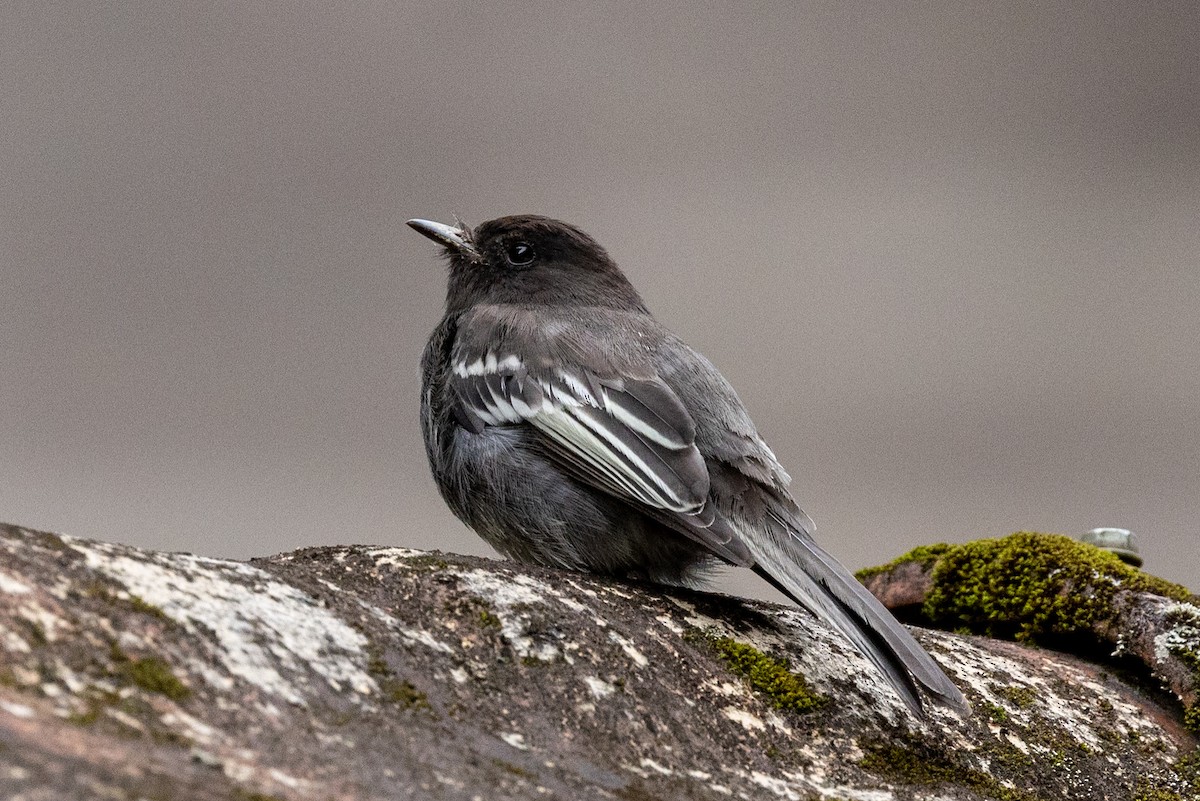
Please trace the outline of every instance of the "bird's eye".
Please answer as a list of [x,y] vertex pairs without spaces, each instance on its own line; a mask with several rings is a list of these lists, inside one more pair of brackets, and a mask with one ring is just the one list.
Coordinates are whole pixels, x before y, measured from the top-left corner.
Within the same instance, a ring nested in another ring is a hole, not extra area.
[[535,258],[535,252],[532,246],[526,242],[522,241],[517,241],[507,245],[505,253],[507,259],[510,264],[516,266],[524,266],[533,262]]

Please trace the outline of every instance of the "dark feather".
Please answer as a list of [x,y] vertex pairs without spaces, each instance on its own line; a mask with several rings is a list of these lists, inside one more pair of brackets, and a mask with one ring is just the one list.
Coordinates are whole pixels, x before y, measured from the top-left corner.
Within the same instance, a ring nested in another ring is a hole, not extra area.
[[961,693],[929,655],[878,600],[839,563],[787,518],[773,514],[768,538],[751,538],[747,543],[757,562],[755,571],[797,603],[833,625],[845,636],[885,675],[907,705],[916,713],[923,711],[917,685],[960,713],[966,713],[968,708]]

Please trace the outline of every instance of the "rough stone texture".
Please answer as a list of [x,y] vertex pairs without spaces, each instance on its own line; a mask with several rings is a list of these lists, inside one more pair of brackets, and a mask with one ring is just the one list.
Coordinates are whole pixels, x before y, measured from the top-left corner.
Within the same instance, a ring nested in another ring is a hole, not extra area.
[[[943,799],[1175,801],[1200,797],[1196,744],[1169,695],[1127,683],[1103,666],[1017,644],[917,629],[916,633],[975,705],[969,721],[934,708],[926,721],[913,720],[864,660],[801,610],[698,593],[646,587],[474,558],[361,546],[308,549],[247,564],[136,549],[0,525],[0,797],[12,799],[528,799]],[[826,700],[804,714],[779,709],[767,683],[737,672],[714,643],[742,642],[766,664],[786,663]]]
[[932,576],[933,564],[916,561],[908,561],[896,565],[882,572],[876,573],[864,579],[863,583],[884,605],[893,610],[906,610],[923,604],[933,586]]

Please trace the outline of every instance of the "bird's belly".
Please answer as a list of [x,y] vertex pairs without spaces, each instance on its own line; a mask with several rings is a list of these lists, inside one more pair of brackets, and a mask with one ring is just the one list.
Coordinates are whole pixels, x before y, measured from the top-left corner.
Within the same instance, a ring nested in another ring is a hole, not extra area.
[[454,513],[501,553],[516,560],[539,565],[642,578],[672,584],[694,584],[695,572],[711,559],[703,548],[629,505],[566,474],[537,447],[534,433],[522,427],[489,427],[480,435],[458,428],[448,463],[434,473],[443,495]]

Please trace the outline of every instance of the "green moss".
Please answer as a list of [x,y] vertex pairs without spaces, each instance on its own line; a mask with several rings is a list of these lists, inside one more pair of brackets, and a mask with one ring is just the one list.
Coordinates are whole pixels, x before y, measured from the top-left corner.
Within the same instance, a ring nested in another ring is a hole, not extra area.
[[1200,748],[1179,758],[1172,767],[1179,781],[1174,787],[1184,790],[1183,794],[1173,789],[1166,789],[1158,785],[1152,785],[1145,779],[1139,782],[1133,801],[1193,801],[1200,798]]
[[1184,718],[1184,724],[1187,729],[1196,734],[1200,735],[1200,704],[1195,704],[1185,709]]
[[29,644],[34,647],[41,647],[48,644],[48,639],[44,629],[39,623],[25,618],[17,618],[15,622],[28,633]]
[[999,780],[988,774],[954,763],[941,754],[920,748],[913,744],[908,747],[897,745],[884,746],[870,750],[859,763],[861,767],[882,776],[902,780],[907,783],[932,785],[945,784],[968,789],[980,796],[998,801],[1040,801],[1039,797],[1026,791],[1005,787]]
[[998,695],[999,694],[1019,708],[1027,708],[1033,705],[1038,699],[1037,693],[1031,687],[1009,686],[997,688]]
[[73,713],[66,718],[69,723],[86,728],[95,724],[102,715],[106,705],[89,702],[88,706],[85,711],[78,713]]
[[426,695],[420,691],[410,682],[403,680],[389,679],[381,683],[381,688],[388,700],[397,703],[406,708],[418,708],[427,709],[431,708]]
[[138,612],[151,616],[169,624],[174,624],[174,621],[159,607],[149,603],[137,595],[130,594],[128,601],[129,605]]
[[1085,632],[1111,615],[1112,601],[1118,589],[1153,593],[1181,601],[1191,597],[1185,588],[1143,573],[1123,563],[1113,554],[1063,536],[1021,532],[1003,538],[977,541],[948,548],[938,559],[932,573],[933,587],[922,609],[932,622],[942,627],[1031,642],[1041,642],[1053,636]]
[[[908,561],[934,559],[932,587],[921,610],[932,624],[941,628],[1061,647],[1063,636],[1091,638],[1094,631],[1112,620],[1117,591],[1148,593],[1186,603],[1197,600],[1186,588],[1137,570],[1107,551],[1059,535],[1019,532],[1000,539],[980,540],[956,546],[932,546],[914,551],[873,572]],[[1190,666],[1200,689],[1200,631],[1195,614],[1185,607],[1166,619],[1179,633],[1168,647],[1172,654]],[[1037,699],[1032,691],[1023,688],[1007,688],[999,692],[1019,707],[1027,707]],[[1184,725],[1200,735],[1200,704],[1184,709]]]
[[161,695],[178,702],[190,697],[192,691],[174,675],[166,661],[154,656],[134,659],[125,654],[117,643],[113,641],[110,645],[110,657],[116,665],[115,676],[124,683],[131,684],[143,690]]
[[380,678],[387,678],[393,675],[385,660],[379,654],[372,654],[368,660],[367,665],[367,672],[373,676]]
[[479,613],[478,617],[480,625],[486,628],[491,628],[500,629],[502,624],[498,616],[487,609],[482,609]]
[[1194,797],[1200,798],[1200,747],[1190,753],[1180,757],[1173,766],[1177,775],[1190,789]]
[[49,532],[44,532],[25,529],[27,533],[33,535],[35,543],[40,546],[49,550],[57,552],[66,552],[71,550],[69,546],[57,535]]
[[382,657],[376,653],[369,658],[367,665],[367,670],[376,680],[384,699],[407,708],[432,709],[426,694],[420,691],[410,681],[398,679]]
[[811,711],[826,703],[827,699],[815,693],[802,676],[791,671],[787,663],[774,658],[751,646],[727,637],[714,637],[704,636],[704,641],[729,668],[732,672],[746,680],[752,689],[765,696],[773,707],[800,713]]
[[81,713],[75,713],[70,715],[65,719],[71,724],[85,728],[93,726],[102,715],[104,707],[100,705],[89,705],[88,709]]
[[998,723],[1003,723],[1008,721],[1008,713],[1004,708],[989,702],[984,701],[977,704],[977,709],[981,712],[986,715],[989,720]]
[[888,572],[903,564],[917,562],[926,567],[932,567],[940,557],[955,546],[943,543],[919,546],[889,562],[885,564],[861,569],[854,574],[861,583],[876,575]]
[[131,610],[157,619],[171,626],[177,625],[160,607],[149,603],[137,595],[125,593],[116,586],[97,579],[82,585],[80,589],[86,597],[97,599],[114,606]]
[[[1190,669],[1195,692],[1200,693],[1200,614],[1195,610],[1187,606],[1180,606],[1165,615],[1165,623],[1171,628],[1166,639],[1167,650]],[[1200,701],[1184,709],[1184,725],[1194,733],[1200,734]]]
[[179,701],[191,695],[190,690],[171,674],[165,662],[152,657],[134,660],[125,655],[116,644],[111,644],[109,653],[116,664],[107,668],[107,680],[104,686],[90,684],[73,692],[81,710],[68,716],[67,721],[73,725],[88,728],[101,724],[107,734],[135,739],[147,736],[156,743],[185,748],[191,746],[191,741],[162,722],[152,702],[143,693],[129,692],[127,688],[132,686]]
[[432,554],[422,554],[424,555],[406,558],[403,563],[412,568],[418,568],[433,571],[442,571],[448,569],[450,566],[446,560],[440,556]]
[[128,674],[133,684],[146,691],[159,694],[175,701],[181,701],[191,696],[191,690],[174,675],[165,661],[155,657],[148,657],[132,661],[127,668]]
[[1145,780],[1141,780],[1134,794],[1132,801],[1186,801],[1181,795],[1175,792],[1152,786],[1148,784]]

